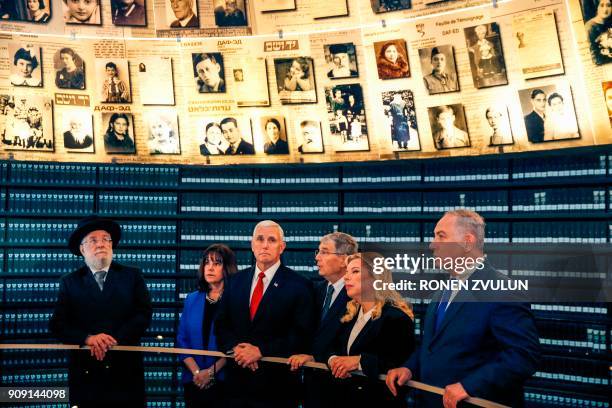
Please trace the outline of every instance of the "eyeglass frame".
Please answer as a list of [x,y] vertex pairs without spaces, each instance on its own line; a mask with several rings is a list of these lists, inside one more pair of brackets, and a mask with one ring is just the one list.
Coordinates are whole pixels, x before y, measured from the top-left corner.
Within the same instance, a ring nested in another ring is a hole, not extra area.
[[323,256],[328,255],[348,255],[343,253],[333,252],[321,251],[318,249],[317,249],[313,252],[315,253],[315,257],[320,254]]
[[91,239],[81,241],[81,245],[97,245],[98,243],[111,244],[113,243],[112,237],[104,237],[99,240],[96,238],[89,238]]

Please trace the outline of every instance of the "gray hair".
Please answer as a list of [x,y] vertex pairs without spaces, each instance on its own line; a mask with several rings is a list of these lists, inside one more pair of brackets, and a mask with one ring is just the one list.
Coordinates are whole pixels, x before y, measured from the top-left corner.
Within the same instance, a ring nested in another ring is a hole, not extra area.
[[330,241],[334,243],[336,252],[342,255],[352,255],[358,252],[358,244],[354,238],[350,235],[342,232],[334,232],[323,236],[319,242]]
[[278,229],[280,236],[281,241],[284,242],[285,240],[284,232],[281,226],[277,223],[271,220],[263,220],[258,223],[254,228],[252,237],[254,240],[256,233],[256,231],[261,227],[275,227]]
[[480,216],[477,212],[467,209],[462,208],[446,212],[445,215],[451,215],[456,217],[456,225],[464,232],[472,233],[476,239],[476,247],[482,251],[484,247],[485,229],[485,222],[482,216]]

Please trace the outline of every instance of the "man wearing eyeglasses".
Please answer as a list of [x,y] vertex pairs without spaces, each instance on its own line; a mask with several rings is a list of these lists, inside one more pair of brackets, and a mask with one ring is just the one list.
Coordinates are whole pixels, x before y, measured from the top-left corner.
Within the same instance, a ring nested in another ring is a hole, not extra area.
[[63,343],[89,346],[90,352],[80,350],[71,352],[69,370],[70,406],[87,407],[109,406],[114,403],[132,407],[145,406],[143,361],[141,353],[123,352],[109,352],[114,345],[139,345],[141,339],[151,322],[152,309],[150,296],[141,272],[136,268],[124,266],[112,261],[113,251],[121,237],[121,227],[113,220],[90,216],[80,221],[68,241],[68,247],[73,254],[84,258],[85,266],[62,277],[58,297],[50,324],[51,333]]
[[[341,329],[340,319],[346,313],[346,305],[350,299],[347,294],[344,285],[344,276],[346,272],[346,256],[358,253],[358,244],[352,236],[341,232],[334,232],[321,237],[319,247],[315,252],[315,259],[320,275],[324,280],[315,286],[315,297],[318,314],[318,323],[311,349],[312,354],[300,354],[292,355],[289,359],[290,370],[296,370],[308,362],[316,361],[326,363],[326,358],[333,350],[333,344]],[[305,380],[305,408],[314,408],[325,407],[324,396],[334,390],[326,391],[330,385],[329,376],[318,372],[307,372]]]

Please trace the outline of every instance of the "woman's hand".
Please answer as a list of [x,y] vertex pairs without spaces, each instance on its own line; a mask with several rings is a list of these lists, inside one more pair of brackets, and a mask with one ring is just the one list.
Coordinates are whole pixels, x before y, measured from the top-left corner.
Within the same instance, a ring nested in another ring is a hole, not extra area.
[[202,389],[208,385],[210,383],[211,379],[208,373],[210,371],[208,370],[202,370],[193,376],[193,381],[195,385]]
[[350,377],[350,372],[354,371],[359,369],[360,356],[339,356],[332,359],[329,364],[333,377],[344,379]]

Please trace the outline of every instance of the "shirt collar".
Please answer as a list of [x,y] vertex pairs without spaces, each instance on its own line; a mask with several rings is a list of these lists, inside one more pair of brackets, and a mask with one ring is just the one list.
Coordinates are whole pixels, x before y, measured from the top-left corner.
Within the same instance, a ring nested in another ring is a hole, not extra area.
[[339,293],[345,285],[345,282],[343,278],[339,278],[334,284],[330,284],[329,281],[327,285],[329,287],[330,285],[333,286],[334,290],[334,294]]
[[370,319],[375,308],[376,307],[372,307],[369,311],[364,313],[362,308],[361,306],[359,312],[358,316],[358,320],[363,320],[367,322]]
[[[280,260],[273,265],[264,272],[265,276],[265,280],[271,281],[280,266],[281,263]],[[258,276],[260,272],[262,272],[257,265],[255,267],[254,280],[258,279]]]

